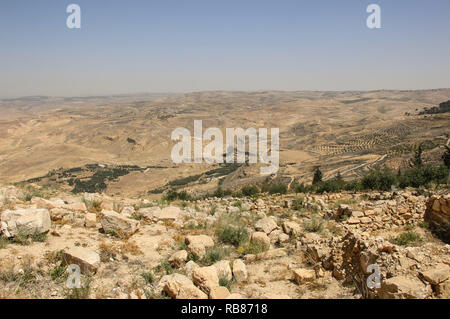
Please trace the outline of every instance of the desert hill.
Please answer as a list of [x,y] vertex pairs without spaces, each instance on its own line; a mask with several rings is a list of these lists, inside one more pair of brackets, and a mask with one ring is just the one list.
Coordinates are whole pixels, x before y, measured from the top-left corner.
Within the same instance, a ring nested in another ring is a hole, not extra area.
[[[176,180],[201,174],[219,167],[205,164],[175,165],[170,158],[170,150],[175,143],[170,140],[171,132],[178,127],[187,127],[192,133],[194,120],[203,120],[203,128],[218,127],[224,131],[228,127],[280,128],[280,168],[278,175],[288,180],[311,181],[313,168],[320,165],[326,178],[334,176],[338,171],[347,179],[358,177],[371,166],[386,164],[396,168],[407,166],[413,151],[419,143],[426,142],[424,157],[430,161],[435,161],[440,157],[441,148],[450,135],[450,115],[446,113],[433,115],[417,115],[425,108],[432,108],[450,99],[450,89],[414,91],[328,92],[198,92],[186,94],[144,95],[76,98],[33,97],[0,101],[0,181],[4,183],[17,182],[45,176],[52,170],[69,170],[91,164],[115,166],[127,165],[141,168],[108,181],[105,192],[135,195],[158,191]],[[259,179],[257,166],[244,166],[222,181],[222,186],[233,188]],[[203,191],[217,187],[219,178],[212,178],[193,187]]]

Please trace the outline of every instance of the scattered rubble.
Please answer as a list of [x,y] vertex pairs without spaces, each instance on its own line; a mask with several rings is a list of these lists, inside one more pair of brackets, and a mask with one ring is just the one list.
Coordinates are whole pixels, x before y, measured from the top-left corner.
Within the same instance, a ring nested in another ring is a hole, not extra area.
[[[63,280],[58,279],[69,264],[79,265],[84,279],[92,283],[91,298],[174,298],[178,299],[277,298],[450,298],[450,246],[434,235],[427,225],[433,223],[444,225],[449,222],[449,194],[444,191],[429,197],[413,190],[379,193],[351,193],[312,195],[262,195],[258,198],[208,198],[192,202],[163,204],[146,200],[109,198],[100,194],[65,195],[48,199],[37,197],[24,201],[20,190],[10,186],[0,189],[0,198],[7,199],[0,213],[1,224],[0,273],[10,268],[20,275],[20,265],[29,260],[29,269],[38,269],[47,275],[20,293],[31,296],[34,290],[44,291],[40,294],[49,298],[63,297],[66,290]],[[380,286],[370,287],[366,284],[374,274],[375,268],[379,270]],[[12,294],[13,285],[3,281],[0,291],[0,296]],[[302,206],[292,204],[298,196],[302,198]],[[42,234],[41,241],[34,241],[32,236]],[[226,230],[218,236],[217,228]],[[21,236],[32,238],[24,241]],[[235,219],[223,219],[230,215]]]

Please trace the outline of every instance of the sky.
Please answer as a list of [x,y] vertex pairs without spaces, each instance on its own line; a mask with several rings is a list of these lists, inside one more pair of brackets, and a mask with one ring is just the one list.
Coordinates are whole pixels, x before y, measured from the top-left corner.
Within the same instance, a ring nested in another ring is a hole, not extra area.
[[[71,96],[108,95],[112,94],[230,90],[252,91],[261,90],[358,90],[450,88],[450,1],[446,0],[316,0],[312,1],[292,0],[159,0],[0,0],[0,99],[34,95]],[[81,29],[68,29],[66,7],[73,2],[81,7]],[[368,29],[366,7],[373,2],[381,7],[381,29]]]

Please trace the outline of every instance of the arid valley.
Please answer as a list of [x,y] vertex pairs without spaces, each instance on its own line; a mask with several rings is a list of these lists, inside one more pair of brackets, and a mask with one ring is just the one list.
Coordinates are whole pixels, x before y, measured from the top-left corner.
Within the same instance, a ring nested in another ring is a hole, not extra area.
[[[450,98],[450,89],[413,91],[296,92],[272,91],[244,92],[225,91],[178,94],[149,94],[78,98],[36,97],[0,100],[0,218],[2,223],[0,241],[0,298],[175,298],[179,299],[306,298],[450,298],[450,249],[449,242],[450,202],[446,163],[450,133],[450,113],[432,111]],[[260,175],[259,164],[175,164],[171,158],[171,131],[180,127],[192,129],[194,120],[203,120],[203,127],[231,128],[280,128],[279,171],[269,176]],[[67,289],[67,267],[73,264],[80,266],[82,286]],[[370,288],[367,284],[373,264],[379,269],[379,285]],[[420,174],[421,182],[413,179]]]

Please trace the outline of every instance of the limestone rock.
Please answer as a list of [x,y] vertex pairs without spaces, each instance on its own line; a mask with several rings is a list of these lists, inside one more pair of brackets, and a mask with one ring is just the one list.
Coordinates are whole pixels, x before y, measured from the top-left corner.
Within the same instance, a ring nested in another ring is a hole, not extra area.
[[96,218],[96,214],[92,213],[87,213],[85,216],[85,227],[88,228],[95,228],[97,223]]
[[424,299],[430,296],[432,293],[431,287],[424,284],[416,277],[400,276],[395,277],[391,278],[381,281],[381,286],[378,290],[378,296],[383,299]]
[[209,299],[225,299],[230,296],[230,293],[226,287],[218,286],[220,287],[215,287],[211,289],[209,296]]
[[299,268],[301,269],[297,269],[293,270],[294,278],[295,282],[300,285],[305,283],[308,282],[312,281],[316,278],[316,274],[315,270],[311,269],[307,269]]
[[222,260],[220,261],[215,263],[213,266],[216,268],[219,279],[226,278],[224,279],[231,280],[232,278],[232,271],[230,266],[230,262],[226,260]]
[[251,237],[251,242],[255,244],[260,245],[266,249],[268,249],[270,246],[270,238],[263,232],[254,232]]
[[181,209],[177,207],[173,206],[171,206],[163,208],[159,216],[159,219],[162,220],[176,220],[179,216],[181,212]]
[[24,235],[31,235],[44,233],[49,231],[51,225],[51,221],[49,212],[47,209],[43,209],[27,208],[29,209],[7,210],[1,213],[1,226],[0,233],[7,237],[13,237],[19,234]]
[[208,299],[208,296],[202,291],[191,283],[190,285],[182,285],[178,291],[178,293],[175,298],[178,299]]
[[276,223],[272,218],[268,217],[261,219],[255,223],[255,230],[265,232],[263,233],[268,234],[278,227]]
[[192,286],[193,286],[193,284],[191,280],[187,277],[181,274],[175,273],[174,274],[165,276],[161,279],[160,284],[165,288],[163,288],[166,293],[172,298],[176,298],[178,294],[181,287]]
[[432,285],[438,285],[442,283],[450,278],[450,268],[448,265],[444,264],[438,264],[431,269],[427,271],[423,272],[421,272],[421,276]]
[[204,246],[206,248],[210,248],[214,247],[214,242],[212,238],[206,235],[191,235],[186,237],[185,241],[187,245],[196,244],[200,244]]
[[90,275],[95,274],[97,270],[100,265],[100,256],[96,252],[86,248],[80,247],[74,247],[63,251],[63,259],[64,263],[68,265],[75,264],[79,266],[82,273]]
[[206,250],[205,246],[201,243],[193,243],[189,245],[188,244],[187,250],[198,259],[201,260],[206,256]]
[[209,293],[210,292],[212,288],[220,286],[219,285],[219,280],[216,269],[213,265],[208,267],[203,267],[195,268],[192,274],[193,280],[196,285],[200,288],[208,292]]
[[286,221],[287,222],[284,222],[282,227],[283,227],[284,232],[289,235],[298,236],[301,234],[301,226],[298,224],[294,222],[290,222]]
[[192,278],[192,274],[195,268],[199,268],[200,266],[193,261],[191,260],[192,261],[187,262],[184,268],[186,274],[191,280]]
[[110,233],[110,232],[114,233],[120,237],[124,237],[125,238],[130,236],[134,234],[138,230],[139,226],[139,222],[136,220],[130,219],[120,215],[116,212],[112,211],[103,211],[103,216],[101,220],[101,224],[103,229],[106,233]]
[[246,281],[248,277],[248,273],[245,265],[243,261],[239,259],[235,259],[233,263],[233,273],[234,277],[237,282],[241,282]]
[[86,205],[82,202],[74,202],[76,203],[66,204],[61,207],[62,208],[73,211],[82,212],[86,212],[87,210]]
[[173,267],[179,268],[183,266],[188,256],[188,252],[185,250],[181,250],[176,252],[175,252],[168,260]]
[[160,207],[154,206],[156,207],[151,207],[143,208],[139,209],[138,214],[144,217],[145,220],[152,221],[158,221],[161,213],[162,211]]

